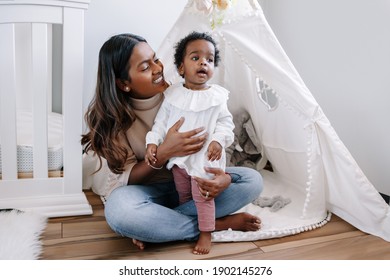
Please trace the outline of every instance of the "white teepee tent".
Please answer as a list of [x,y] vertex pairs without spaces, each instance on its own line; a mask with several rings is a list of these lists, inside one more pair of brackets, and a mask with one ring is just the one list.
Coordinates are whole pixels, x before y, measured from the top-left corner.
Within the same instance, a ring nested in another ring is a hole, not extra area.
[[318,104],[300,77],[270,28],[257,1],[253,0],[226,1],[232,4],[226,9],[220,9],[212,0],[189,0],[181,15],[166,37],[158,52],[165,66],[165,77],[173,82],[180,80],[173,63],[173,49],[177,41],[192,31],[209,32],[216,40],[221,53],[221,62],[216,71],[214,81],[230,90],[229,106],[233,115],[237,115],[243,110],[249,112],[259,141],[261,145],[263,160],[267,159],[272,163],[273,173],[260,169],[263,162],[257,163],[264,178],[264,188],[263,196],[279,195],[291,199],[291,203],[275,213],[251,204],[242,209],[261,216],[263,223],[262,230],[255,232],[222,231],[213,233],[213,241],[234,241],[253,240],[277,237],[293,234],[323,226],[334,213],[361,230],[390,241],[390,208],[368,180],[339,138]]

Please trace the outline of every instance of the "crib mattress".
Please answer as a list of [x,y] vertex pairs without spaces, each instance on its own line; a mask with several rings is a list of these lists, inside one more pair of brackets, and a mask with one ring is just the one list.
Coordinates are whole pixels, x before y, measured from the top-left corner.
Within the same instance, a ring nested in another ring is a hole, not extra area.
[[[33,172],[33,142],[32,113],[27,111],[18,111],[17,116],[17,164],[18,172],[23,173],[28,173]],[[63,119],[61,114],[55,113],[49,113],[48,116],[48,171],[52,171],[61,170],[63,163]],[[1,142],[0,143],[0,174],[2,173]]]

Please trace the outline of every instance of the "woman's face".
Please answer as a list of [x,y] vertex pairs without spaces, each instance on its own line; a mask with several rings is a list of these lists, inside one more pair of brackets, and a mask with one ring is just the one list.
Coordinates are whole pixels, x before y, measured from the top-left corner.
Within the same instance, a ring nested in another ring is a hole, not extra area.
[[163,75],[163,65],[159,59],[157,58],[155,53],[148,44],[144,42],[139,42],[134,48],[131,56],[129,60],[129,66],[130,64],[129,73],[130,81],[126,81],[124,84],[130,88],[130,94],[133,98],[146,99],[155,96],[155,95],[163,92],[168,86]]

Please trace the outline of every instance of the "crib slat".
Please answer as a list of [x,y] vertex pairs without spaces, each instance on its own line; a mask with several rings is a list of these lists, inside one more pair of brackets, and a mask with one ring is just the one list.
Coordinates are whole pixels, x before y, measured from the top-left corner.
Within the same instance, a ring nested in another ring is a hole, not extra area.
[[4,180],[13,179],[17,179],[17,168],[16,123],[16,103],[15,56],[15,33],[14,24],[0,24],[0,36],[1,40],[0,49],[0,127],[1,134],[0,134],[2,153],[2,176]]
[[63,89],[63,111],[64,121],[63,125],[64,137],[64,177],[66,188],[66,193],[77,193],[82,185],[82,147],[80,143],[80,136],[82,132],[82,100],[83,78],[83,64],[79,61],[83,61],[84,37],[84,15],[81,9],[64,8],[63,41],[63,77],[62,81]]
[[32,23],[32,66],[33,100],[33,170],[34,178],[48,178],[48,144],[47,95],[47,88],[48,70],[47,63],[48,57],[47,28],[47,24],[41,23]]

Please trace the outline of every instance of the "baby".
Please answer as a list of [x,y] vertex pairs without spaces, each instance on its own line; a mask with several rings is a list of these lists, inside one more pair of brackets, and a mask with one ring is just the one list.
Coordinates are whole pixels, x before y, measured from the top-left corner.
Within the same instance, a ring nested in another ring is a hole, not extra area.
[[206,33],[192,32],[177,43],[175,50],[175,64],[179,73],[184,79],[184,83],[180,83],[170,86],[164,94],[165,98],[157,115],[152,129],[146,136],[147,151],[144,160],[150,165],[156,161],[157,146],[162,142],[169,128],[182,117],[186,118],[180,130],[184,131],[199,127],[204,127],[209,136],[209,140],[199,152],[188,156],[171,158],[166,167],[172,170],[179,197],[180,205],[192,199],[195,201],[198,215],[198,225],[200,233],[196,246],[193,250],[193,254],[208,254],[211,248],[211,234],[215,229],[215,209],[214,200],[207,191],[205,194],[192,177],[208,178],[209,174],[205,172],[204,167],[213,167],[225,169],[226,165],[225,148],[232,144],[234,139],[233,131],[234,127],[232,116],[227,107],[228,91],[219,85],[207,83],[213,77],[214,69],[220,60],[219,51],[213,38]]

